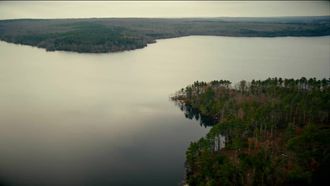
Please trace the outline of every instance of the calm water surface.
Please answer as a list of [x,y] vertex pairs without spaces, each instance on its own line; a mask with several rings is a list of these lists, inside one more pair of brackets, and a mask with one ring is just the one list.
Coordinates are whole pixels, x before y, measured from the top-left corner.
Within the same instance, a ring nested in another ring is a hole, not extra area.
[[196,80],[210,81],[216,79],[227,79],[234,82],[244,79],[248,80],[279,76],[286,78],[314,77],[321,78],[330,77],[330,37],[299,38],[295,37],[275,38],[243,38],[193,36],[162,40],[143,49],[110,54],[81,54],[66,52],[47,52],[42,49],[0,42],[0,185],[71,185],[95,186],[112,185],[178,185],[183,178],[184,170],[185,151],[191,141],[195,141],[204,135],[209,129],[200,126],[198,121],[185,119],[184,114],[168,99],[171,94]]

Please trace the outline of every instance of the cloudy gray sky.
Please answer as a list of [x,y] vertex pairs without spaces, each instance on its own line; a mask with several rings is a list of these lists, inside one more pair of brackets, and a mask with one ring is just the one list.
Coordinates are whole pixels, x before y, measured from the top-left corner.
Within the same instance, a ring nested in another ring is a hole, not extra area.
[[234,2],[224,1],[168,1],[126,1],[98,1],[68,2],[44,1],[46,2],[28,1],[18,2],[0,1],[0,19],[27,18],[58,18],[103,17],[261,17],[284,16],[309,16],[330,15],[330,1],[325,1],[251,1]]

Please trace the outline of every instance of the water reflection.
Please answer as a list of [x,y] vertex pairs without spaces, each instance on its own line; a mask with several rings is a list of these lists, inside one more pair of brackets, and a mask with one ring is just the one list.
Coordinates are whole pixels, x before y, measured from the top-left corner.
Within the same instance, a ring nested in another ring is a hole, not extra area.
[[183,112],[185,117],[191,120],[195,120],[199,122],[200,126],[207,127],[209,127],[215,125],[218,121],[218,119],[216,118],[211,117],[201,114],[199,110],[195,108],[188,104],[183,103],[185,102],[179,101],[174,101],[175,105],[180,108],[181,111]]
[[[176,106],[180,108],[180,109],[184,114],[185,118],[187,118],[191,120],[195,120],[199,122],[200,126],[205,127],[210,127],[219,123],[220,119],[211,117],[201,114],[201,112],[197,109],[192,106],[192,105],[184,103],[183,101],[177,100],[172,100]],[[214,151],[218,151],[226,147],[226,143],[230,138],[230,133],[225,131],[222,132],[224,133],[221,133],[214,138]]]

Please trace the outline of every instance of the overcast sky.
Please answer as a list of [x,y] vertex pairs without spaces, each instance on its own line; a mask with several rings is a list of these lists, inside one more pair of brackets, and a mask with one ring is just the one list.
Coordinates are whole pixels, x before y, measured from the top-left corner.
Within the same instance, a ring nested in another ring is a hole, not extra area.
[[156,1],[152,2],[148,1],[129,1],[125,2],[121,1],[106,1],[100,2],[96,1],[70,2],[66,1],[62,2],[51,1],[41,2],[32,1],[32,2],[25,1],[21,2],[8,2],[0,1],[0,19],[27,18],[59,18],[104,17],[261,17],[284,16],[309,16],[330,15],[330,1],[274,1],[270,2],[264,1],[247,1],[243,2],[213,1],[193,1],[189,2],[185,1]]

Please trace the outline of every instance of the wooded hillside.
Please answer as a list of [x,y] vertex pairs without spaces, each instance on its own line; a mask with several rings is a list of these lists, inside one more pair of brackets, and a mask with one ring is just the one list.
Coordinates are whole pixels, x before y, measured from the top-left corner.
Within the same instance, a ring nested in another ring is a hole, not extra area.
[[[314,78],[308,79],[304,78],[298,79],[269,78],[263,81],[252,80],[251,82],[243,81],[233,87],[230,82],[225,80],[207,82],[197,82],[179,91],[173,98],[184,112],[186,116],[193,116],[196,120],[202,117],[210,117],[216,122],[207,135],[196,142],[192,142],[186,153],[186,182],[191,186],[245,185],[321,185],[328,182],[328,176],[330,165],[330,79],[318,80]],[[193,107],[195,114],[191,113]]]
[[265,37],[288,36],[321,36],[330,35],[330,16],[323,17],[310,17],[266,18],[179,18],[175,19],[147,18],[102,18],[80,19],[32,19],[0,20],[0,39],[8,42],[22,44],[44,48],[49,51],[57,50],[90,53],[99,53],[129,50],[145,47],[149,43],[153,43],[157,39],[194,35],[230,36],[241,37]]

